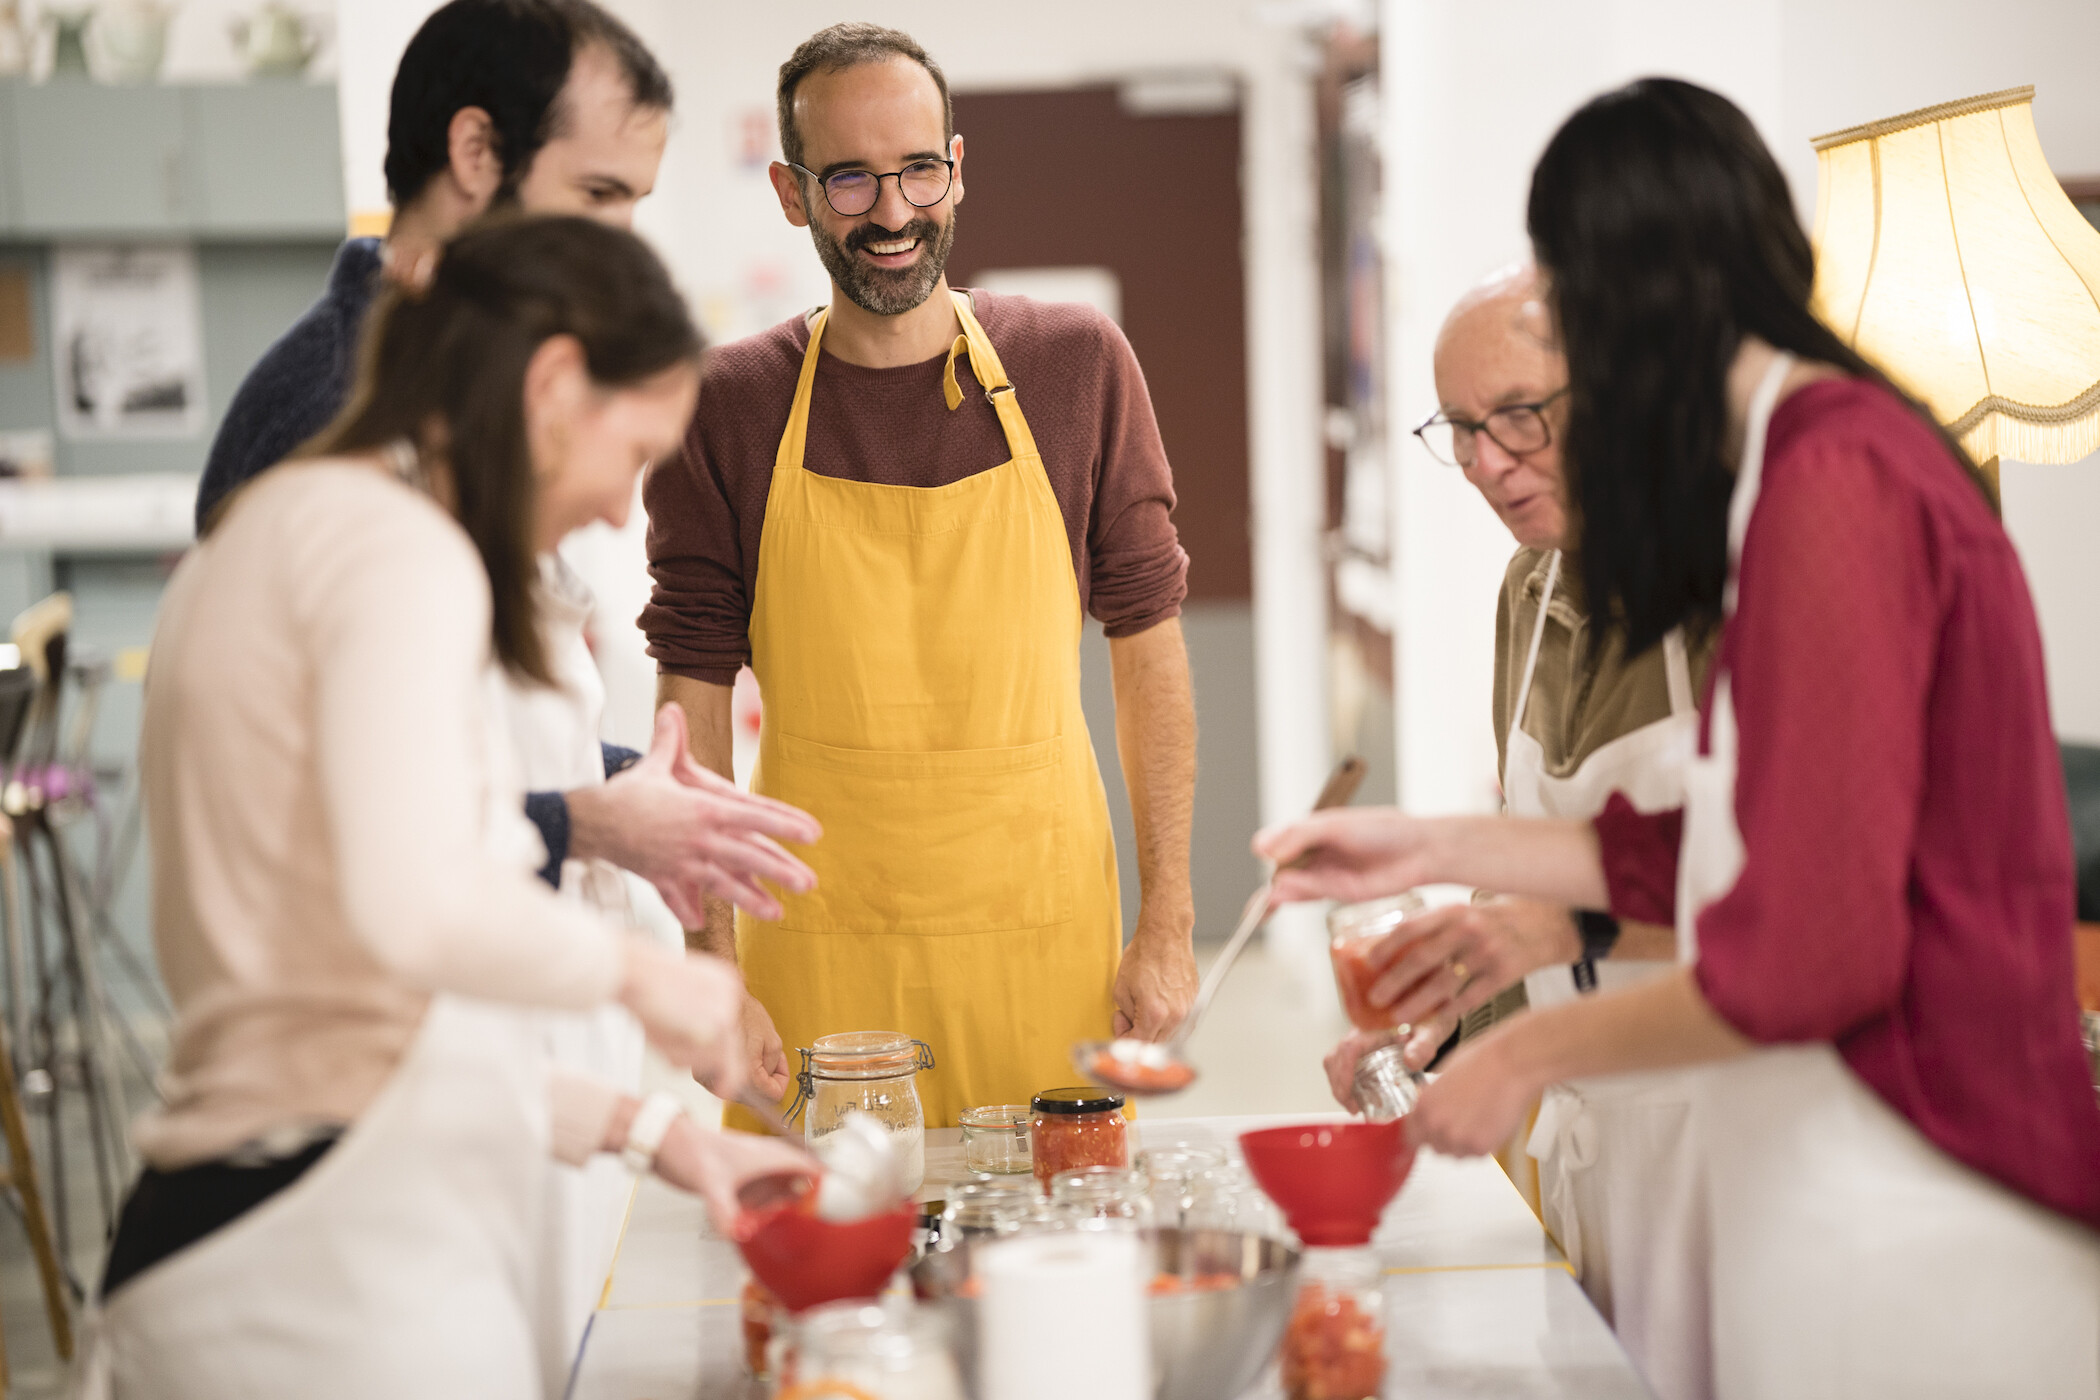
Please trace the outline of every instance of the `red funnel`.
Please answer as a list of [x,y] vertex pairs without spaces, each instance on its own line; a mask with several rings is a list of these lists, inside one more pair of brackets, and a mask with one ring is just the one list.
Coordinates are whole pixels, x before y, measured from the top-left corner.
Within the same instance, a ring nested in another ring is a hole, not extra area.
[[1259,1185],[1284,1213],[1291,1227],[1308,1247],[1354,1246],[1369,1243],[1385,1208],[1409,1175],[1416,1149],[1405,1133],[1401,1120],[1382,1123],[1351,1122],[1274,1128],[1242,1134],[1240,1140],[1246,1164]]
[[830,1222],[815,1215],[815,1192],[809,1177],[769,1177],[748,1184],[739,1195],[743,1209],[735,1233],[739,1249],[754,1274],[792,1312],[847,1299],[877,1297],[910,1250],[917,1209],[909,1199],[886,1213],[851,1222]]

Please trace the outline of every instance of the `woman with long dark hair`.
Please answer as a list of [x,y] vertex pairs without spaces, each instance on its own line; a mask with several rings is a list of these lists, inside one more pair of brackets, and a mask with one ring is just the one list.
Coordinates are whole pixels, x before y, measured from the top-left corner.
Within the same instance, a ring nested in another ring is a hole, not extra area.
[[[566,1374],[536,1336],[549,1173],[608,1150],[704,1196],[725,1224],[738,1182],[757,1170],[801,1169],[807,1159],[779,1144],[704,1132],[661,1096],[647,1102],[549,1067],[543,1013],[623,1005],[670,1060],[739,1087],[741,982],[725,962],[655,946],[548,890],[531,872],[544,855],[520,813],[500,695],[504,676],[549,679],[534,559],[590,519],[622,519],[645,461],[676,449],[697,395],[701,341],[659,261],[633,236],[578,218],[493,224],[449,244],[428,287],[392,297],[368,333],[360,382],[340,420],[299,458],[245,486],[169,581],[146,688],[140,763],[153,852],[156,951],[178,1010],[164,1104],[138,1128],[148,1169],[125,1204],[104,1278],[96,1373],[124,1397],[530,1397],[559,1393]],[[783,805],[745,796],[722,805],[724,892],[758,903],[758,879],[803,889],[812,877],[773,840],[812,840],[815,824]]]
[[1488,1151],[1540,1086],[1570,1077],[1704,1063],[1694,1103],[1710,1217],[1714,1393],[1727,1398],[2009,1394],[2092,1397],[2100,1387],[2100,1115],[2078,1040],[2072,957],[2073,866],[2061,772],[2047,708],[2039,637],[2020,565],[1972,465],[1930,418],[1812,315],[1813,262],[1779,169],[1743,114],[1719,95],[1680,81],[1646,80],[1591,101],[1561,128],[1535,168],[1528,224],[1572,372],[1565,454],[1589,598],[1638,652],[1677,626],[1719,630],[1684,812],[1642,816],[1620,797],[1593,823],[1408,818],[1393,812],[1328,813],[1260,837],[1264,855],[1307,863],[1278,877],[1278,898],[1354,898],[1432,882],[1457,881],[1677,925],[1685,968],[1652,984],[1528,1014],[1460,1051],[1410,1119],[1416,1139],[1452,1153]]

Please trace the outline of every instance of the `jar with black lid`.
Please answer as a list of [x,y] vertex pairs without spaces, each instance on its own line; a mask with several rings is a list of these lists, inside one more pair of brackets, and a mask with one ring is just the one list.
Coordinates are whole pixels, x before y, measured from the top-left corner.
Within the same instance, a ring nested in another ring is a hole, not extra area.
[[1131,1165],[1126,1123],[1122,1115],[1125,1097],[1093,1086],[1048,1089],[1033,1096],[1030,1132],[1034,1175],[1046,1191],[1052,1178],[1062,1172],[1089,1166],[1127,1168]]

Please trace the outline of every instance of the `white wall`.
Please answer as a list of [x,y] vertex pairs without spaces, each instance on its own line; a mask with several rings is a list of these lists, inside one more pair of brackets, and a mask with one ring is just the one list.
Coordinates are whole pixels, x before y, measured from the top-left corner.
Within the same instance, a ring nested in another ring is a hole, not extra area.
[[[1383,8],[1388,114],[1388,201],[1396,422],[1415,423],[1435,408],[1429,349],[1446,308],[1471,281],[1524,253],[1523,208],[1531,163],[1561,120],[1591,94],[1644,74],[1665,73],[1712,85],[1742,105],[1781,157],[1805,223],[1815,212],[1814,134],[1933,103],[2029,82],[2037,86],[2036,120],[2045,149],[2061,173],[2100,173],[2100,86],[2090,82],[2091,55],[2100,52],[2100,8],[2085,0],[2026,0],[1987,11],[1945,0],[1750,0],[1725,6],[1664,0],[1386,0]],[[1492,801],[1495,747],[1488,720],[1494,600],[1512,543],[1462,478],[1408,446],[1402,452],[1395,509],[1399,760],[1403,803],[1419,811],[1484,810]],[[2074,467],[2007,471],[2008,523],[2031,566],[2049,649],[2055,710],[2066,735],[2100,735],[2100,631],[2071,562],[2091,547],[2100,460]]]

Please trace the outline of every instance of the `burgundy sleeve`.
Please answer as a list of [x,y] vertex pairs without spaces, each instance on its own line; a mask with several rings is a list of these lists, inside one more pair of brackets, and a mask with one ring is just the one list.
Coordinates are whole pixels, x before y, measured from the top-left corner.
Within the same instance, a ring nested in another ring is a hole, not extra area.
[[1141,368],[1120,328],[1101,316],[1102,361],[1105,365],[1099,465],[1088,535],[1090,579],[1089,609],[1110,638],[1135,635],[1179,614],[1186,591],[1187,558],[1170,515],[1175,503],[1172,477]]
[[749,655],[750,598],[746,587],[738,522],[724,485],[707,450],[706,391],[703,383],[701,406],[679,455],[651,465],[644,480],[643,500],[647,518],[646,547],[652,583],[651,598],[637,620],[647,639],[647,650],[663,672],[720,685],[731,685]]
[[1937,653],[1937,604],[1927,564],[1926,522],[1915,498],[1893,491],[1859,439],[1826,438],[1820,448],[1804,443],[1792,460],[1775,460],[1746,539],[1738,606],[1723,646],[1740,732],[1735,806],[1747,860],[1735,887],[1698,917],[1698,982],[1715,1010],[1749,1038],[1764,1042],[1832,1040],[1890,1007],[1900,993],[1909,959],[1908,884],[1923,787],[1927,695]]
[[1683,814],[1681,808],[1642,814],[1622,793],[1614,791],[1595,822],[1612,914],[1619,918],[1668,927],[1675,924],[1675,894]]

